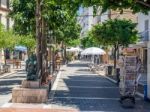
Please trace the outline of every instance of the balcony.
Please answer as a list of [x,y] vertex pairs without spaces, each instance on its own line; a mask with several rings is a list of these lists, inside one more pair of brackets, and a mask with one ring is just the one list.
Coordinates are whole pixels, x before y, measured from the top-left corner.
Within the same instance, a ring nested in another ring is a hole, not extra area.
[[144,41],[145,42],[150,41],[149,36],[149,32],[150,30],[147,30],[139,33],[140,39],[140,41]]

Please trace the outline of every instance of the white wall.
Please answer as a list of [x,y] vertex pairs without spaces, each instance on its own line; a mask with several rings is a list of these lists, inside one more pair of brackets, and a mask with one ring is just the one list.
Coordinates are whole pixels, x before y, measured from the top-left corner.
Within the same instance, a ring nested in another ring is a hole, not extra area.
[[79,12],[81,16],[79,17],[78,21],[81,26],[82,30],[80,34],[81,38],[82,37],[86,36],[87,32],[92,28],[93,20],[93,15],[92,17],[93,13],[93,8],[91,7],[87,7],[89,8],[80,8],[80,12]]
[[1,0],[1,7],[6,8],[7,8],[7,0]]
[[[138,23],[137,28],[139,32],[144,32],[145,28],[145,20],[149,20],[149,29],[150,27],[150,13],[149,11],[148,15],[147,15],[140,13],[138,15]],[[150,36],[150,30],[149,32],[149,38]]]
[[[138,15],[138,24],[137,28],[139,32],[143,32],[145,29],[145,20],[149,20],[149,29],[147,30],[150,30],[150,12],[149,11],[148,15],[147,15],[140,13]],[[147,58],[148,56],[147,60],[148,58],[147,63],[147,87],[148,91],[147,89],[148,93],[147,93],[149,100],[150,98],[150,42],[149,40],[147,43]],[[150,41],[150,31],[149,32],[149,39]]]
[[[8,12],[7,10],[6,11],[4,10],[0,10],[0,14],[2,15],[1,18],[1,22],[5,27],[6,29],[7,27],[7,20],[8,16],[7,18]],[[0,7],[5,9],[7,9],[7,1],[8,0],[1,0],[1,6]],[[9,19],[9,28],[13,28],[12,27],[14,23],[12,19]]]
[[108,16],[108,11],[104,13],[103,13],[101,17],[101,22],[104,22],[109,19]]

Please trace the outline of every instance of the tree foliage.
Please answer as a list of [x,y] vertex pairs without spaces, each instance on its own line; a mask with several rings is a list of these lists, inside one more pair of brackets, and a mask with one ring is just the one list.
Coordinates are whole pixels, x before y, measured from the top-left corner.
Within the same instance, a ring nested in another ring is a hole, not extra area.
[[148,0],[103,0],[103,5],[102,3],[103,11],[103,12],[107,10],[107,9],[120,10],[122,13],[123,9],[130,9],[134,12],[133,13],[141,12],[146,13],[150,10],[150,1]]
[[31,35],[20,35],[18,36],[19,40],[18,38],[18,43],[16,44],[21,45],[22,45],[27,47],[29,51],[34,50],[35,50],[35,48],[36,42],[34,37],[30,34]]
[[63,25],[56,30],[55,33],[57,40],[58,44],[59,43],[63,41],[65,44],[70,46],[71,44],[72,43],[73,43],[79,39],[80,35],[81,28],[79,24],[77,24],[76,19],[77,18],[70,18],[70,20],[66,22],[68,23],[65,25]]
[[17,35],[14,34],[12,30],[6,30],[2,24],[0,26],[0,48],[6,48],[13,49],[16,44],[17,44],[18,40],[19,39]]
[[[41,3],[42,11],[42,16],[47,25],[48,29],[49,30],[53,31],[57,41],[59,44],[61,41],[65,41],[66,44],[70,44],[72,40],[77,39],[79,36],[80,30],[80,26],[77,24],[76,15],[77,17],[76,12],[78,8],[80,3],[76,1],[68,1],[64,0],[60,1],[56,0],[45,0]],[[22,35],[27,35],[33,33],[31,34],[35,35],[35,15],[36,5],[35,0],[28,0],[24,1],[20,0],[13,0],[12,5],[13,9],[10,14],[10,16],[14,19],[15,23],[14,28],[15,32],[16,32]]]
[[103,10],[101,11],[104,12],[110,9],[115,10],[120,10],[120,12],[122,12],[124,8],[125,9],[130,9],[134,12],[133,13],[141,12],[146,13],[149,11],[150,11],[150,1],[148,0],[91,0],[93,1],[89,0],[82,0],[82,6],[86,6],[87,7],[92,6],[96,7],[94,6],[101,6]]
[[125,20],[113,19],[115,20],[109,20],[105,22],[102,24],[98,24],[94,26],[91,32],[93,37],[97,39],[100,43],[100,44],[107,45],[111,45],[126,46],[128,45],[136,42],[138,38],[137,35],[138,32],[137,31],[135,28],[136,28],[136,23],[132,23],[132,21],[123,19]]
[[106,46],[110,45],[114,47],[114,67],[116,67],[116,53],[119,48],[119,46],[129,46],[127,45],[135,43],[138,39],[137,33],[138,35],[138,33],[136,29],[135,30],[136,26],[136,23],[133,23],[129,20],[125,20],[125,19],[123,20],[115,19],[113,20],[109,20],[105,22],[102,24],[98,24],[94,26],[91,32],[92,37],[96,39],[100,44]]
[[12,10],[9,15],[14,21],[15,25],[14,23],[14,28],[15,32],[17,32],[19,34],[24,34],[22,35],[28,34],[32,32],[35,32],[35,7],[36,3],[35,0],[12,0],[11,7],[12,5]]
[[99,45],[99,43],[94,39],[96,38],[92,38],[92,36],[90,34],[88,35],[87,36],[82,38],[81,40],[81,44],[83,48],[94,47],[92,46],[98,47]]

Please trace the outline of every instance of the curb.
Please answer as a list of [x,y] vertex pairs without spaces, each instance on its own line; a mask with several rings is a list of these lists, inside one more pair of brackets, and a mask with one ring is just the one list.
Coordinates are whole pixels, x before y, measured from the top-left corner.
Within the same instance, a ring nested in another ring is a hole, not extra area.
[[[116,84],[118,82],[113,79],[108,77],[109,76],[104,76],[105,78],[112,82]],[[136,95],[140,96],[138,97],[144,98],[144,94],[140,93],[141,92],[136,92]]]

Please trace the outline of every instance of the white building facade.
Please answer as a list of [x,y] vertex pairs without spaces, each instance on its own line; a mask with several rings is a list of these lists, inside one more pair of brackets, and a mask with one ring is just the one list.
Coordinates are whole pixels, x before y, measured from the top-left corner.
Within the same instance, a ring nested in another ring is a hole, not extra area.
[[145,57],[144,57],[147,67],[146,65],[147,70],[146,68],[147,72],[147,89],[148,93],[147,93],[149,100],[150,98],[150,13],[149,11],[148,15],[142,14],[144,13],[139,13],[138,16],[138,23],[137,28],[140,33],[141,37],[141,42],[139,42],[143,44],[140,44],[144,47]]
[[85,37],[87,35],[88,31],[90,31],[94,24],[95,26],[96,24],[99,23],[106,21],[108,18],[108,12],[105,13],[101,15],[101,9],[99,8],[96,15],[93,14],[93,7],[83,8],[81,6],[80,10],[79,19],[78,17],[79,24],[80,24],[82,29],[80,35],[81,37]]
[[[0,24],[1,22],[2,26],[3,24],[6,29],[7,30],[11,28],[12,28],[13,24],[13,20],[12,19],[8,17],[8,13],[10,12],[10,1],[12,0],[0,0]],[[4,52],[1,48],[0,51],[0,63],[4,63]]]
[[91,7],[87,7],[89,8],[81,8],[80,12],[79,19],[78,18],[79,24],[80,24],[82,29],[80,35],[81,37],[85,37],[86,36],[88,31],[92,28],[93,20],[93,8]]
[[10,10],[10,0],[0,0],[0,20],[1,24],[3,24],[4,25],[6,29],[12,28],[13,24],[13,23],[12,19],[8,17],[8,14]]

